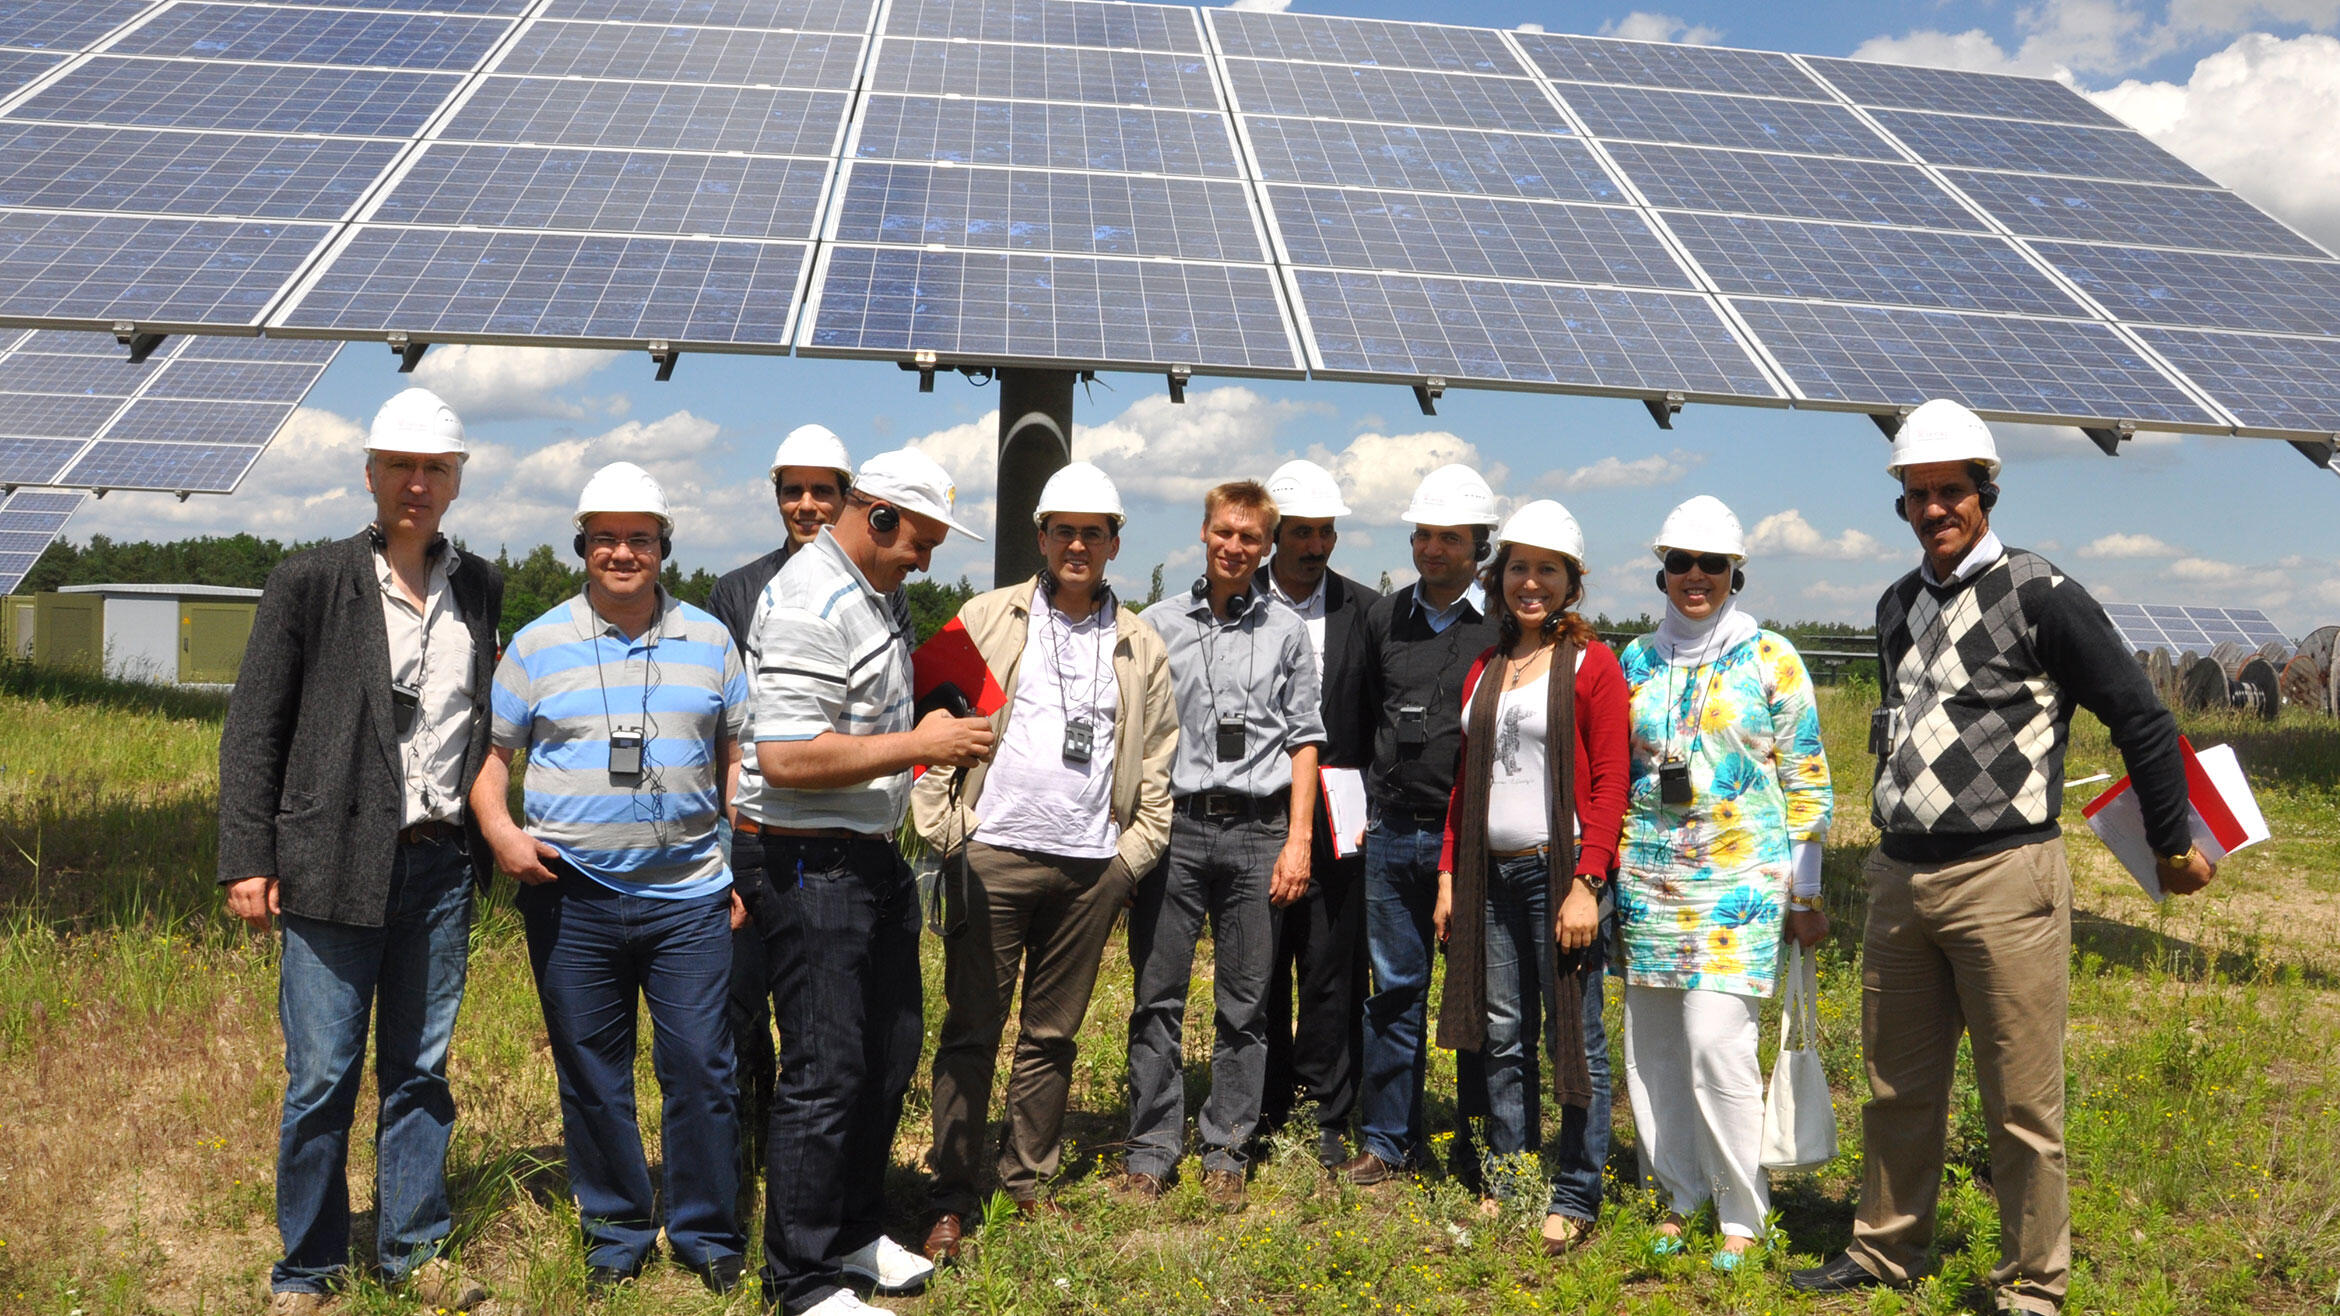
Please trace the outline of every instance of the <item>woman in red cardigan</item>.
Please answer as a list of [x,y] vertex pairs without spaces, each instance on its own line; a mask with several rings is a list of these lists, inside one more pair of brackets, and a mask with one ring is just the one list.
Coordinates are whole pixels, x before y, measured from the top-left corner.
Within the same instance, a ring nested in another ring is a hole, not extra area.
[[[1450,804],[1434,921],[1448,958],[1437,1043],[1460,1052],[1463,1126],[1453,1164],[1492,1198],[1506,1197],[1522,1162],[1541,1147],[1539,1075],[1534,1043],[1542,1019],[1563,1115],[1558,1162],[1542,1232],[1547,1251],[1557,1253],[1583,1241],[1598,1218],[1609,1137],[1611,1090],[1602,1012],[1603,946],[1628,785],[1628,700],[1618,661],[1573,609],[1583,599],[1583,536],[1573,517],[1557,502],[1540,499],[1517,510],[1502,529],[1484,580],[1502,638],[1476,661],[1463,688],[1465,741]],[[1486,1164],[1471,1153],[1468,1116],[1487,1117]]]

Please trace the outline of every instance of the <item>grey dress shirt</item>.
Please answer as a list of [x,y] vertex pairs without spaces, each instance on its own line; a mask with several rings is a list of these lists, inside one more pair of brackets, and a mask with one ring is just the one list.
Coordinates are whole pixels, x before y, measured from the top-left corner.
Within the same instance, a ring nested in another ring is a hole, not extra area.
[[[1292,781],[1290,755],[1300,747],[1325,743],[1315,652],[1301,617],[1256,589],[1248,592],[1249,606],[1234,620],[1213,616],[1207,598],[1184,592],[1155,604],[1141,616],[1165,641],[1181,730],[1170,783],[1173,797],[1217,789],[1260,798],[1290,791]],[[1217,754],[1221,718],[1242,717],[1245,750],[1239,759],[1223,762]]]

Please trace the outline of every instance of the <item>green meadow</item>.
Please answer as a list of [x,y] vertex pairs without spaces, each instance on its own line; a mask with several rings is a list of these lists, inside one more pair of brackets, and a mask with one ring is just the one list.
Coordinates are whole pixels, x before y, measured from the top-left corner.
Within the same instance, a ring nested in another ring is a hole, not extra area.
[[[275,1249],[272,1172],[281,1071],[273,944],[225,918],[213,881],[220,700],[0,665],[0,1311],[58,1316],[257,1311]],[[2227,865],[2207,895],[2152,907],[2085,832],[2075,791],[2066,810],[2078,890],[2068,1094],[2077,1265],[2070,1310],[2107,1315],[2340,1312],[2340,722],[2288,713],[2279,723],[2188,717],[2195,743],[2237,745],[2277,836]],[[1203,1203],[1194,1171],[1159,1205],[1125,1205],[1104,1184],[1125,1116],[1122,1046],[1130,995],[1126,960],[1113,948],[1081,1045],[1061,1220],[997,1221],[922,1298],[885,1302],[912,1313],[1107,1312],[1306,1314],[1636,1311],[1654,1313],[1973,1311],[1997,1246],[1980,1109],[1966,1080],[1953,1124],[1939,1275],[1913,1292],[1813,1301],[1790,1292],[1783,1276],[1845,1243],[1859,1174],[1858,930],[1867,823],[1866,707],[1857,689],[1827,689],[1821,702],[1839,791],[1826,871],[1834,933],[1822,960],[1824,1040],[1845,1150],[1823,1173],[1775,1180],[1777,1227],[1766,1265],[1726,1276],[1708,1269],[1703,1247],[1660,1262],[1645,1250],[1657,1210],[1637,1185],[1630,1111],[1620,1090],[1610,1198],[1594,1243],[1558,1261],[1541,1256],[1531,1207],[1488,1218],[1459,1186],[1437,1178],[1363,1191],[1330,1182],[1301,1145],[1280,1145],[1257,1173],[1246,1212],[1221,1216]],[[451,1068],[461,1115],[451,1164],[463,1261],[493,1286],[496,1313],[570,1313],[587,1307],[573,1210],[565,1200],[555,1088],[508,884],[500,882],[480,917]],[[596,1306],[607,1313],[759,1311],[753,1286],[725,1303],[662,1264]],[[888,1183],[897,1237],[914,1243],[928,1133],[923,1079],[914,1089]],[[2081,716],[2068,776],[2120,769],[2100,726]],[[1201,972],[1187,1040],[1190,1089],[1207,1084],[1208,972]],[[370,1124],[361,1118],[351,1170],[361,1240],[372,1233]],[[1432,1053],[1433,1127],[1451,1127],[1452,1055]],[[341,1311],[401,1313],[397,1298],[361,1281]],[[928,944],[928,1030],[939,1021],[939,948]],[[639,1081],[645,1111],[657,1110],[645,1046]]]

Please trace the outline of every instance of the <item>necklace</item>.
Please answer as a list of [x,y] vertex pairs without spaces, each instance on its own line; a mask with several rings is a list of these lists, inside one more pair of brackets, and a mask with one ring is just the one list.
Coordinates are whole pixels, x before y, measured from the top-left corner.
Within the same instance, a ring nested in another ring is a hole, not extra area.
[[1506,692],[1519,688],[1528,678],[1528,672],[1539,658],[1548,657],[1553,647],[1549,642],[1540,645],[1524,659],[1514,659],[1509,665],[1505,687]]

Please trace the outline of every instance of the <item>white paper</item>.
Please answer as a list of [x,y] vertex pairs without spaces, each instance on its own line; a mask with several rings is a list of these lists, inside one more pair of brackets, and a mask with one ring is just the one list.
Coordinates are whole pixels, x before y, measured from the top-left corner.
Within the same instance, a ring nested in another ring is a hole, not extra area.
[[[2088,820],[2093,831],[2136,880],[2146,895],[2157,903],[2166,897],[2159,881],[2155,854],[2145,835],[2142,810],[2132,785],[2124,789]],[[2231,813],[2245,831],[2245,839],[2236,852],[2269,837],[2269,830],[2232,748],[2224,745],[2197,752],[2196,758]],[[2190,811],[2192,834],[2203,855],[2214,865],[2233,852],[2222,847],[2198,809]]]
[[1362,770],[1353,768],[1323,767],[1320,772],[1335,857],[1346,858],[1359,852],[1367,819],[1367,804]]

